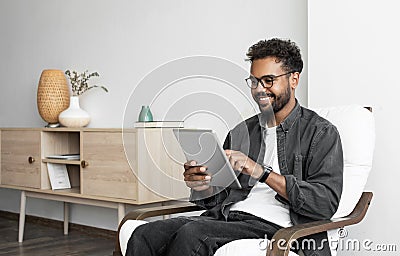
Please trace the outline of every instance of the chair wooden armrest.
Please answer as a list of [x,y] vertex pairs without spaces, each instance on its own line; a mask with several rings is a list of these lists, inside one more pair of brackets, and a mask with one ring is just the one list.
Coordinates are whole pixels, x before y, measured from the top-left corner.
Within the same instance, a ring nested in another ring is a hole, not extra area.
[[203,210],[202,208],[196,205],[188,203],[184,204],[176,204],[164,206],[152,207],[138,209],[134,211],[129,212],[122,220],[120,225],[122,225],[125,221],[130,220],[142,220],[149,217],[159,216],[171,214],[188,212],[193,211]]
[[289,253],[291,245],[296,239],[310,235],[333,229],[341,228],[358,223],[363,219],[367,211],[373,196],[373,192],[363,192],[363,193],[352,213],[345,217],[330,220],[318,221],[302,224],[296,225],[288,228],[284,228],[277,231],[271,240],[271,243],[267,250],[267,256],[287,256]]
[[118,229],[115,247],[113,254],[113,256],[120,256],[122,255],[120,247],[119,234],[121,228],[124,223],[128,220],[142,220],[149,217],[159,216],[187,212],[203,210],[202,208],[196,205],[189,203],[183,204],[178,204],[163,206],[143,208],[132,211],[126,214],[120,223]]
[[[271,240],[271,243],[267,250],[267,256],[287,256],[289,253],[291,245],[296,239],[310,235],[333,229],[340,228],[358,223],[363,219],[367,211],[373,195],[373,192],[363,192],[363,193],[352,213],[345,217],[329,220],[318,221],[296,225],[291,227],[278,230]],[[178,205],[171,205],[165,206],[144,208],[129,212],[122,220],[119,226],[117,235],[115,248],[113,254],[115,256],[121,256],[121,253],[119,239],[119,234],[121,226],[128,220],[141,220],[150,217],[179,213],[202,210],[200,207],[192,204],[180,204]]]

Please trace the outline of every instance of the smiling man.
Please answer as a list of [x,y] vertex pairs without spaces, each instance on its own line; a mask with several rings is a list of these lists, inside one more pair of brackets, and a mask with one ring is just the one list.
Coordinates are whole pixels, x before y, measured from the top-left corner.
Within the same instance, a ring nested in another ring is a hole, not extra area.
[[[213,187],[208,184],[212,178],[205,166],[197,166],[193,160],[185,164],[184,180],[191,189],[191,201],[207,210],[199,217],[181,217],[157,221],[139,226],[133,233],[128,243],[127,255],[143,256],[152,255],[213,255],[218,248],[231,241],[246,238],[271,238],[280,228],[316,220],[330,219],[337,210],[342,190],[343,166],[343,156],[340,138],[336,127],[312,111],[300,106],[295,97],[295,91],[298,85],[303,64],[299,48],[291,40],[272,39],[261,41],[250,47],[247,55],[251,64],[250,74],[246,81],[251,90],[252,95],[259,107],[261,113],[242,122],[229,132],[224,144],[225,151],[234,170],[238,171],[242,189]],[[315,240],[315,248],[301,248],[306,255],[331,255],[328,243],[321,244],[327,237],[325,232],[306,238]]]

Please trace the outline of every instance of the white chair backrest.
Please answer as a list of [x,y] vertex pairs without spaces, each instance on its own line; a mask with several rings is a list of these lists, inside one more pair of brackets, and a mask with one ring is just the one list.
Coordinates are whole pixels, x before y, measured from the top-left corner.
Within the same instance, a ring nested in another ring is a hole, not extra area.
[[338,210],[332,218],[343,217],[351,213],[358,201],[364,189],[370,171],[372,167],[373,155],[375,143],[375,131],[374,118],[372,113],[364,107],[357,105],[350,105],[348,106],[341,106],[324,108],[312,109],[317,113],[328,120],[336,126],[339,132],[341,138],[344,155],[344,164],[343,191]]

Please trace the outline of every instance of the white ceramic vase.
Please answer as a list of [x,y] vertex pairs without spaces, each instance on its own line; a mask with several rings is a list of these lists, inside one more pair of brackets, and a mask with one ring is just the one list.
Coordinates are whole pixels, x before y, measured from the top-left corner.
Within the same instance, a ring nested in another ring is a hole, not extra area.
[[90,115],[84,110],[80,108],[79,100],[79,96],[72,96],[70,99],[70,104],[69,108],[68,108],[62,112],[60,114],[58,118],[60,123],[64,126],[69,127],[83,127],[88,125],[90,121]]

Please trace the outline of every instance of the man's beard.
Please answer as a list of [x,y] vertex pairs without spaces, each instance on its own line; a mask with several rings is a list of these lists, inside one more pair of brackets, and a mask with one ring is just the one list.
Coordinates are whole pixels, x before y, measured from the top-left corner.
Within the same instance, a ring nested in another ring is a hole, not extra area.
[[[286,90],[281,94],[277,96],[274,94],[269,94],[273,99],[271,106],[272,105],[272,109],[274,113],[276,113],[280,111],[289,101],[291,97],[291,92],[290,83],[288,82]],[[269,108],[270,106],[260,106],[260,111],[262,112],[266,111],[270,111]],[[263,92],[262,92],[257,96],[267,96],[267,93]]]
[[276,97],[274,94],[274,100],[272,103],[272,105],[274,113],[276,113],[280,111],[289,101],[291,97],[291,90],[289,82],[288,82],[286,90],[280,95]]

